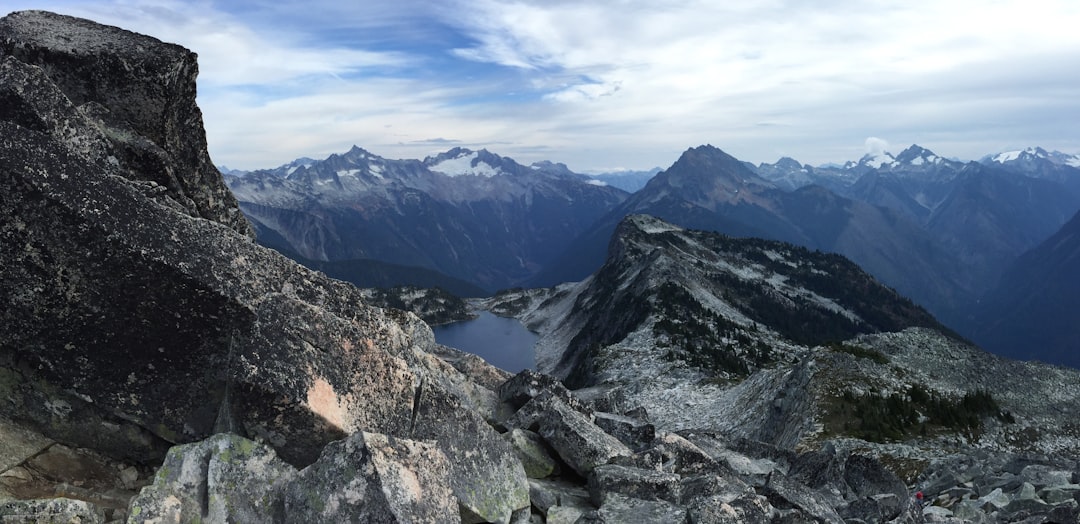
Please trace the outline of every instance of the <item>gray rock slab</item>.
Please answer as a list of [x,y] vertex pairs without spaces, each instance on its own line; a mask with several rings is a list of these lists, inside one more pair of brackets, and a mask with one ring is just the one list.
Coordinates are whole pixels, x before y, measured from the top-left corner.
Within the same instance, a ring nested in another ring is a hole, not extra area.
[[666,524],[686,522],[687,510],[664,500],[643,500],[612,493],[606,498],[604,503],[597,511],[599,519],[603,522],[617,523]]
[[512,447],[520,460],[527,476],[532,479],[545,478],[560,472],[559,461],[554,457],[541,436],[533,432],[515,427],[502,435]]
[[548,515],[553,508],[560,507],[571,507],[577,509],[581,514],[597,509],[590,501],[590,495],[585,486],[559,479],[529,479],[531,505],[543,515]]
[[[834,495],[821,493],[826,488],[822,485],[814,485],[812,489],[782,475],[775,474],[761,490],[764,495],[768,497],[773,506],[788,507],[793,507],[821,522],[840,523],[844,521],[829,501],[833,499]],[[783,506],[777,503],[782,500]]]
[[622,415],[597,411],[594,415],[594,423],[608,434],[613,436],[633,450],[640,450],[649,446],[656,437],[656,431],[654,425],[645,421]]
[[449,461],[449,484],[460,505],[462,519],[467,522],[508,522],[516,510],[529,507],[529,483],[524,467],[509,443],[500,435],[478,414],[462,407],[459,399],[431,383],[422,387],[416,399],[416,406],[409,434],[411,438],[434,441]]
[[51,498],[47,499],[23,500],[0,502],[0,522],[23,523],[64,523],[99,524],[107,522],[105,512],[100,508],[89,502],[64,498]]
[[561,399],[547,392],[531,400],[515,413],[507,422],[508,426],[531,430],[539,433],[558,454],[562,460],[579,474],[587,477],[589,473],[599,465],[610,463],[614,457],[629,457],[633,453],[624,444],[601,430],[585,415],[574,409]]
[[21,425],[15,423],[3,417],[0,417],[0,473],[4,472],[32,457],[51,445],[54,441]]
[[609,496],[616,494],[642,500],[663,500],[676,504],[680,501],[680,476],[676,474],[608,464],[597,466],[589,476],[588,484],[591,500],[598,506],[602,506]]
[[737,524],[763,522],[771,522],[776,513],[776,511],[765,497],[757,495],[751,492],[729,500],[718,496],[698,498],[688,502],[688,521],[694,524]]
[[433,443],[402,439],[380,434],[357,433],[344,440],[328,445],[317,462],[302,470],[288,487],[284,508],[290,522],[427,522],[460,522],[459,508],[450,488],[450,468],[447,458]]
[[513,376],[499,387],[497,393],[500,401],[510,405],[512,412],[519,409],[530,401],[543,393],[549,394],[560,399],[570,407],[591,417],[592,410],[588,405],[578,399],[555,377],[534,371],[526,369]]
[[203,441],[172,447],[158,471],[152,484],[144,488],[131,502],[128,509],[130,518],[138,522],[158,520],[162,522],[284,522],[285,487],[296,478],[297,470],[277,457],[273,449],[235,435],[219,434]]

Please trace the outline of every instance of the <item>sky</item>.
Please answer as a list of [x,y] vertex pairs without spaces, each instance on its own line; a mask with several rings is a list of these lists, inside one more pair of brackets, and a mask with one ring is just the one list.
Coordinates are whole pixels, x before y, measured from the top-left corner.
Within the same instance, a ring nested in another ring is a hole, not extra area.
[[183,45],[199,54],[198,96],[213,162],[236,169],[272,168],[302,156],[322,158],[357,145],[386,158],[423,158],[454,147],[483,148],[526,164],[541,160],[562,162],[580,173],[670,166],[686,148],[709,143],[746,162],[774,162],[784,155],[812,165],[858,159],[869,150],[899,152],[914,142],[944,157],[972,160],[993,153],[1034,146],[1080,154],[1080,3],[1073,0],[916,0],[886,1],[756,0],[752,2],[697,0],[391,0],[286,2],[274,0],[4,0],[5,10],[42,9],[91,19]]

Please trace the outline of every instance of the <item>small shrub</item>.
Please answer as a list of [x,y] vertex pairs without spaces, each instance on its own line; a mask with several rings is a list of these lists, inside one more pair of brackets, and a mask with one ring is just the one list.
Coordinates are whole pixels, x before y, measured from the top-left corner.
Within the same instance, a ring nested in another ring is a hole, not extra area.
[[827,347],[834,352],[840,352],[850,354],[858,358],[870,360],[881,365],[885,365],[890,362],[888,357],[879,351],[838,342],[828,344]]

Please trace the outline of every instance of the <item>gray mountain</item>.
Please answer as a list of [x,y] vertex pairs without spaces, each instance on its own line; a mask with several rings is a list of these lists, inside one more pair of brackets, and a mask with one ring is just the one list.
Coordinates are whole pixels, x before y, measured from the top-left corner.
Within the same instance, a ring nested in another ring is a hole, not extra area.
[[1080,206],[1080,199],[1070,186],[1080,183],[1080,171],[1073,166],[1080,163],[1075,157],[1037,148],[988,156],[979,163],[948,160],[916,144],[895,156],[865,157],[858,163],[850,162],[843,167],[807,171],[790,162],[782,162],[760,171],[776,178],[799,176],[800,180],[825,186],[848,198],[891,209],[922,228],[964,271],[962,292],[944,309],[933,303],[926,303],[940,316],[959,329],[970,330],[969,320],[976,306],[974,301],[990,291],[1002,276],[1002,272],[1020,255],[1054,233]]
[[628,192],[633,193],[643,188],[649,180],[662,170],[662,168],[656,167],[648,170],[633,170],[610,172],[594,174],[590,175],[593,179],[618,188]]
[[768,180],[780,188],[790,191],[819,182],[819,177],[815,176],[815,171],[812,166],[804,165],[789,157],[782,157],[774,164],[762,163],[756,166],[748,165],[756,174]]
[[586,227],[627,197],[625,192],[569,171],[564,165],[548,163],[525,166],[485,150],[475,151],[458,148],[421,160],[388,160],[354,146],[350,151],[313,162],[296,162],[268,171],[260,171],[226,179],[246,216],[254,223],[262,243],[316,261],[372,260],[401,266],[425,268],[491,290],[516,285],[550,264]]
[[600,265],[606,256],[603,247],[621,219],[630,214],[650,214],[683,227],[716,231],[735,236],[781,240],[814,249],[844,254],[879,279],[936,312],[947,312],[974,299],[974,283],[956,258],[917,223],[894,210],[846,198],[818,185],[805,186],[791,192],[783,190],[753,172],[743,163],[712,146],[702,146],[686,151],[679,160],[597,223],[593,229],[577,240],[557,267],[561,272],[545,272],[533,283],[547,285],[583,278]]
[[947,198],[955,186],[954,181],[965,164],[943,158],[917,145],[912,145],[895,157],[894,161],[883,164],[877,169],[865,171],[854,183],[840,191],[844,196],[897,210],[906,214],[919,223],[924,223],[941,202]]
[[1064,184],[1073,191],[1080,191],[1080,155],[1072,155],[1056,151],[1048,151],[1040,147],[1030,147],[1023,150],[1010,151],[986,156],[980,159],[980,163],[1003,168],[1008,171],[1036,178],[1050,180]]
[[1034,360],[1080,368],[1080,212],[1056,233],[1036,247],[1017,258],[1001,279],[999,284],[981,303],[973,330],[975,340],[991,351],[1017,359]]

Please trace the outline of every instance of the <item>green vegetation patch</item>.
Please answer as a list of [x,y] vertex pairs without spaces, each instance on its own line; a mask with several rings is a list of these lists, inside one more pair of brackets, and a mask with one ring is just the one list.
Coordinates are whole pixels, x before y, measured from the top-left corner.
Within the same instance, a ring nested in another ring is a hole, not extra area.
[[474,318],[466,302],[462,299],[440,288],[423,289],[406,286],[387,289],[374,289],[369,300],[372,305],[383,308],[390,308],[412,312],[429,324],[434,325],[444,324]]
[[850,354],[858,358],[870,360],[878,364],[885,365],[890,362],[889,358],[879,351],[858,346],[842,343],[831,343],[826,346],[832,351]]
[[680,356],[690,365],[713,372],[726,373],[744,377],[750,374],[752,367],[759,368],[774,362],[775,358],[770,347],[761,340],[756,340],[747,334],[742,326],[730,321],[705,307],[684,288],[672,283],[664,283],[657,291],[655,298],[655,307],[660,318],[653,326],[654,335],[667,338],[671,346],[681,349],[682,353],[678,355],[671,350],[666,354],[667,358],[674,359]]
[[1015,422],[1011,413],[1002,410],[991,394],[983,389],[967,393],[961,397],[951,397],[917,384],[910,386],[906,394],[894,393],[886,395],[873,392],[858,394],[849,389],[844,391],[836,405],[839,416],[830,418],[833,424],[840,424],[837,433],[874,442],[898,441],[909,437],[945,431],[962,433],[969,441],[974,441],[981,432],[984,418],[993,417],[1005,423]]

